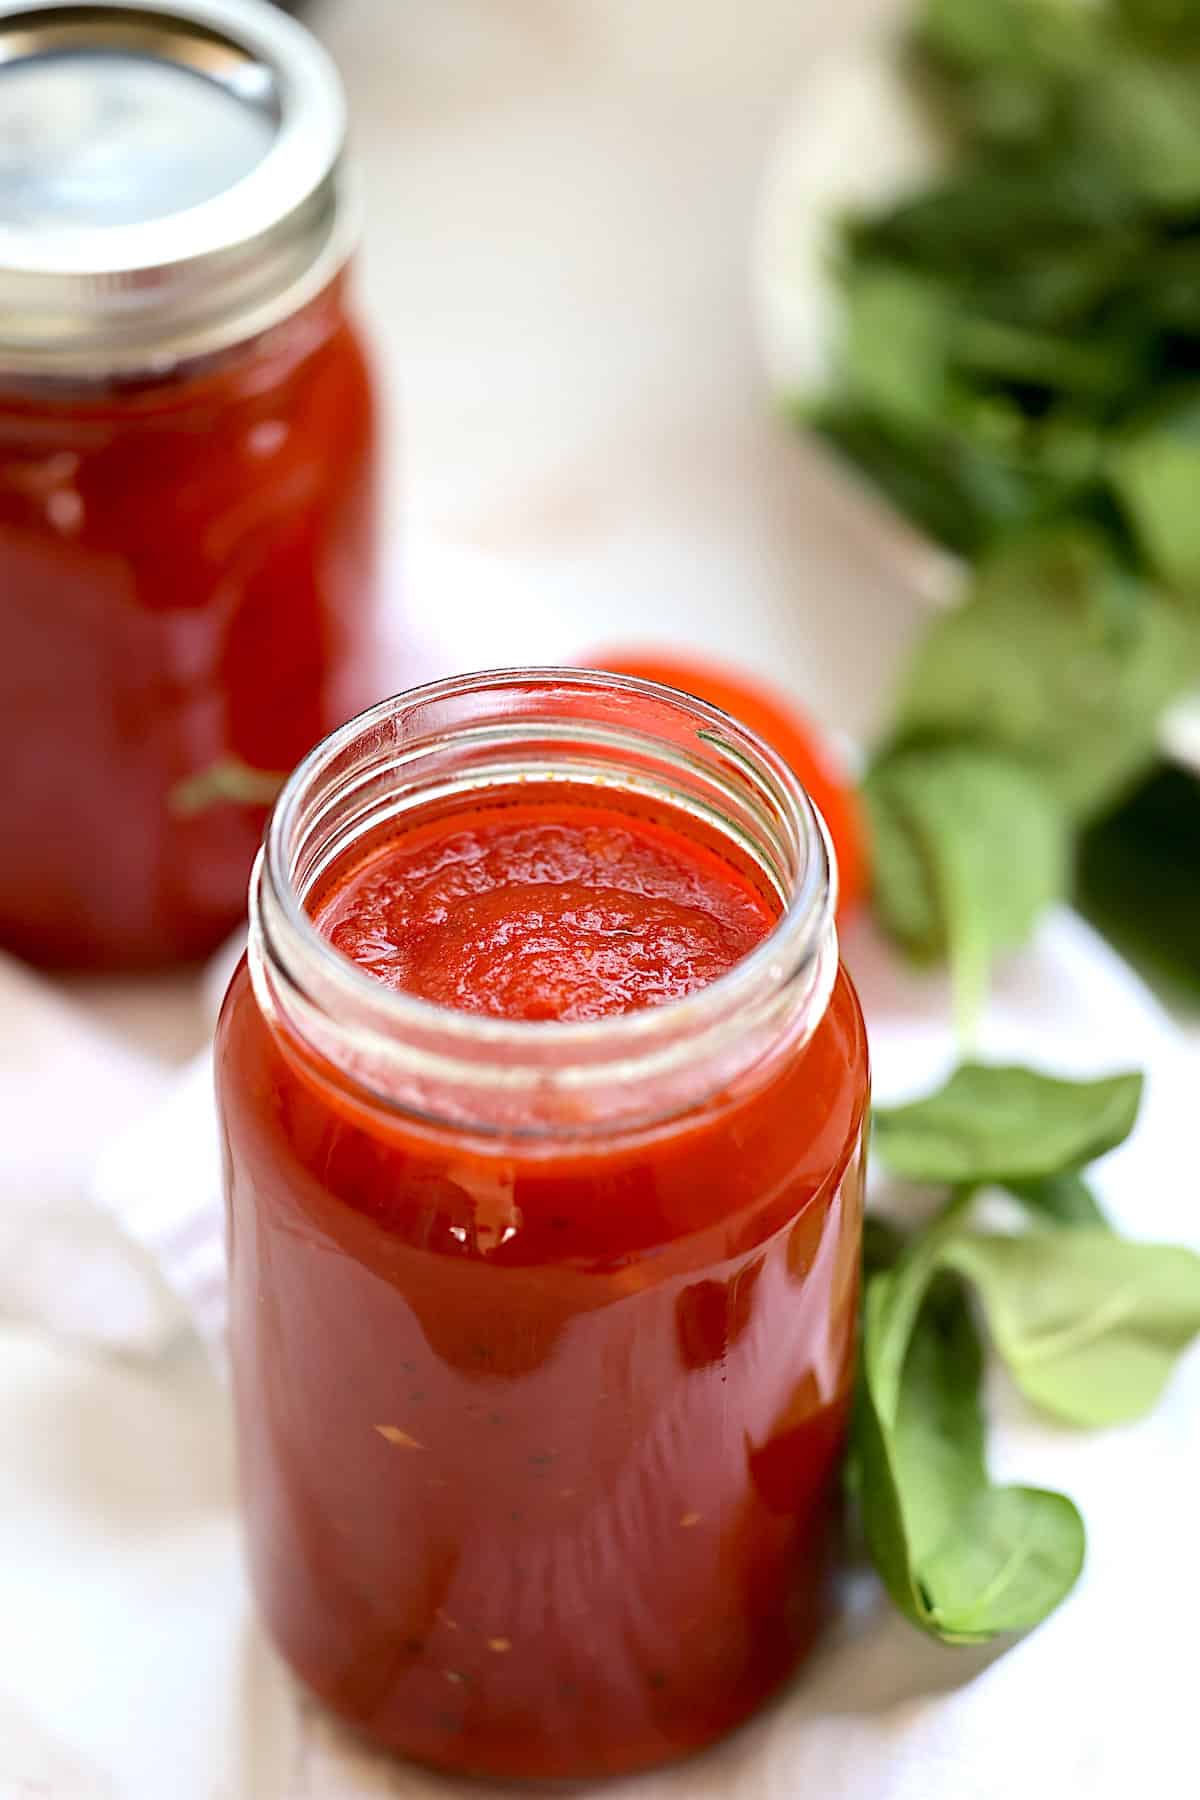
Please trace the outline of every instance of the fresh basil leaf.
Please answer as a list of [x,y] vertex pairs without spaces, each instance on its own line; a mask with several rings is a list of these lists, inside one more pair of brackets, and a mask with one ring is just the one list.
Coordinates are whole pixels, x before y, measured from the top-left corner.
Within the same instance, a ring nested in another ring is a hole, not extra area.
[[882,1163],[897,1175],[919,1181],[1011,1186],[1080,1169],[1122,1142],[1133,1128],[1140,1101],[1143,1079],[1136,1072],[1083,1082],[1053,1078],[1024,1067],[965,1063],[959,1066],[942,1089],[922,1100],[894,1108],[874,1108],[872,1146]]
[[1146,207],[1169,215],[1193,211],[1200,202],[1200,102],[1194,62],[1140,54],[1130,43],[1113,42],[1113,53],[1094,57],[1086,79],[1078,82],[1072,95],[1072,123],[1078,145],[1092,155],[1098,168],[1119,170],[1121,179]]
[[1156,1404],[1179,1354],[1200,1331],[1200,1256],[1185,1248],[1128,1242],[1105,1230],[1033,1231],[1016,1237],[964,1233],[942,1243],[941,1259],[973,1283],[980,1296],[995,1344],[1018,1387],[1037,1405],[1074,1425],[1107,1426],[1139,1417]]
[[916,28],[922,43],[952,61],[963,73],[1015,68],[1030,76],[1045,66],[1046,50],[1039,43],[1034,27],[1044,21],[1048,10],[1036,0],[995,0],[981,8],[976,0],[925,0],[919,10]]
[[[847,1490],[857,1501],[865,1541],[872,1561],[893,1603],[913,1623],[925,1629],[925,1609],[922,1595],[916,1585],[896,1471],[893,1465],[891,1424],[885,1427],[879,1416],[864,1371],[860,1363],[847,1468]],[[874,1283],[869,1282],[864,1299],[864,1338],[869,1330],[871,1294]]]
[[964,311],[958,314],[949,344],[951,368],[984,380],[1023,384],[1098,399],[1121,396],[1144,375],[1145,349],[1139,339],[1124,331],[1115,335],[1093,330],[1081,341],[1079,337]]
[[1200,511],[1195,500],[1200,488],[1200,388],[1193,386],[1176,395],[1151,418],[1117,440],[1107,459],[1108,476],[1150,566],[1165,583],[1200,597]]
[[869,1281],[864,1310],[864,1347],[854,1429],[856,1489],[869,1551],[894,1602],[918,1627],[947,1643],[980,1643],[1002,1632],[1023,1632],[1040,1622],[1070,1591],[1083,1564],[1084,1532],[1077,1511],[1063,1496],[1022,1488],[994,1488],[987,1477],[980,1392],[981,1352],[960,1283],[941,1277],[929,1288],[934,1256],[923,1246],[903,1268]]
[[1133,36],[1142,38],[1159,49],[1178,52],[1200,49],[1200,10],[1189,0],[1113,0],[1115,13]]
[[898,1414],[902,1375],[917,1320],[946,1244],[959,1229],[959,1222],[972,1197],[971,1190],[963,1189],[952,1198],[935,1220],[910,1240],[892,1269],[872,1279],[865,1315],[863,1360],[873,1405],[887,1429],[893,1428]]
[[[1007,244],[1005,261],[988,270],[986,285],[987,310],[995,318],[1060,333],[1065,329],[1092,332],[1102,312],[1110,317],[1102,341],[1119,344],[1128,334],[1122,357],[1134,373],[1148,375],[1155,344],[1152,326],[1161,316],[1159,308],[1140,303],[1152,297],[1138,289],[1139,306],[1120,305],[1131,292],[1131,271],[1141,272],[1164,259],[1153,233],[1144,223],[1130,221],[1127,225],[1060,238],[1056,243]],[[1184,286],[1180,267],[1178,303],[1195,311],[1196,299]],[[1192,260],[1176,256],[1178,263]]]
[[1094,531],[1073,527],[1018,540],[982,562],[965,603],[942,614],[925,634],[908,671],[899,704],[896,737],[900,743],[944,739],[981,743],[1015,757],[1035,772],[1038,786],[1073,816],[1084,819],[1111,802],[1155,761],[1159,718],[1167,703],[1200,679],[1200,616],[1132,581],[1117,565],[1106,542]]
[[[798,403],[793,409],[796,419],[818,431],[838,452],[857,466],[908,518],[952,550],[973,555],[999,535],[1035,525],[1069,504],[1082,483],[1080,450],[1063,457],[1059,431],[1024,433],[1020,442],[998,440],[983,415],[960,412],[924,430],[876,410],[865,408],[843,395],[810,408]],[[1096,460],[1093,449],[1087,448],[1088,479]]]
[[841,359],[844,385],[860,406],[901,423],[936,418],[947,401],[947,347],[952,323],[946,291],[928,279],[891,266],[856,265],[844,282],[845,328]]
[[893,1419],[893,1451],[910,1552],[920,1579],[920,1568],[952,1531],[965,1506],[986,1486],[985,1429],[981,1398],[983,1354],[979,1335],[971,1319],[961,1282],[936,1276],[912,1320],[900,1376]]
[[[854,1455],[859,1477],[856,1487],[868,1549],[894,1603],[918,1626],[939,1636],[932,1617],[931,1597],[920,1585],[919,1565],[922,1552],[939,1540],[986,1481],[980,1396],[981,1350],[959,1284],[943,1285],[939,1305],[926,1304],[927,1272],[912,1313],[896,1314],[892,1276],[877,1276],[868,1283],[864,1304],[863,1350],[854,1427]],[[881,1364],[894,1368],[894,1377],[880,1378]]]
[[973,291],[983,291],[983,276],[1003,267],[1015,249],[1052,245],[1056,248],[1108,230],[1129,231],[1138,224],[1138,202],[1120,168],[1070,152],[1048,156],[966,158],[933,184],[883,212],[852,220],[845,234],[850,257],[892,262],[944,276],[957,287],[969,276]]
[[1200,997],[1200,779],[1180,767],[1159,768],[1119,809],[1094,825],[1082,836],[1077,863],[1076,901],[1085,915],[1168,996],[1194,1005]]
[[926,837],[904,806],[886,764],[877,764],[868,777],[862,790],[869,820],[873,897],[877,915],[888,934],[918,961],[932,961],[945,955],[948,947],[948,932],[936,879],[936,861]]
[[960,1024],[968,1030],[982,1002],[994,956],[1024,941],[1043,909],[1064,892],[1066,876],[1066,829],[1050,795],[1025,769],[1007,757],[963,746],[905,750],[886,757],[873,767],[864,789],[874,832],[874,897],[883,924],[910,952],[922,958],[945,953],[950,957]]
[[1078,1173],[1070,1171],[1033,1180],[1009,1182],[1009,1191],[1044,1221],[1067,1227],[1088,1227],[1107,1229],[1109,1224],[1090,1187]]
[[[948,148],[936,177],[890,206],[845,222],[837,275],[845,297],[844,359],[830,391],[816,407],[796,408],[923,530],[978,563],[964,604],[935,621],[917,653],[881,763],[915,751],[988,752],[1027,774],[1059,813],[1058,844],[1116,809],[1157,764],[1162,712],[1200,678],[1200,310],[1200,3],[1187,0],[919,0],[905,64]],[[980,827],[960,852],[946,853],[943,801],[892,775],[871,782],[879,913],[888,930],[917,956],[953,956],[961,1017],[972,1012],[1005,927],[991,907],[961,895],[981,891]],[[1107,930],[1167,942],[1158,960],[1193,970],[1200,953],[1177,837],[1164,832],[1157,849],[1172,902],[1159,905],[1152,846],[1143,926],[1122,861],[1085,846],[1083,891]],[[1025,840],[1010,799],[993,801],[1018,863]],[[1123,896],[1111,925],[1090,875]]]
[[1042,1621],[1068,1596],[1083,1568],[1086,1546],[1085,1526],[1074,1503],[1062,1493],[1020,1486],[987,1487],[977,1492],[955,1521],[955,1527],[922,1564],[919,1580],[929,1598],[931,1623],[944,1640],[960,1644],[985,1642],[1000,1634],[1027,1632]]
[[[1188,363],[1186,338],[1195,336],[1200,326],[1200,245],[1194,237],[1144,241],[1137,262],[1127,266],[1127,275],[1115,303],[1137,319],[1141,329],[1150,331],[1161,362],[1157,380],[1144,393],[1133,396],[1127,426],[1137,422],[1134,406],[1157,405],[1159,384],[1177,379],[1194,380],[1195,368]],[[1184,351],[1176,376],[1176,349]],[[1177,343],[1167,334],[1180,334]]]
[[1041,0],[990,0],[986,7],[961,0],[931,0],[917,29],[917,45],[948,85],[959,129],[987,144],[1040,148],[1045,163],[1070,152],[1087,154],[1099,178],[1111,175],[1146,205],[1171,211],[1194,203],[1200,190],[1200,130],[1190,54],[1195,48],[1195,23],[1188,0],[1176,6],[1168,27],[1167,0],[1125,0],[1091,6],[1048,4]]

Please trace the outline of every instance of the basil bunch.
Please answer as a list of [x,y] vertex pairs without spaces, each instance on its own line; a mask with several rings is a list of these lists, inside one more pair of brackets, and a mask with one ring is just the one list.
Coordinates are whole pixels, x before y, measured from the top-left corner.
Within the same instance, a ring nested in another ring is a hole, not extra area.
[[[883,925],[917,959],[950,958],[962,1022],[967,1025],[978,1009],[994,955],[1025,940],[1042,909],[1068,891],[1075,835],[1107,812],[1153,764],[1159,717],[1170,699],[1200,679],[1200,608],[1190,610],[1121,572],[1097,532],[1072,524],[1030,535],[992,552],[979,564],[968,598],[930,626],[905,676],[892,732],[877,751],[864,788],[872,825],[875,904]],[[1171,858],[1170,835],[1156,845],[1156,859]],[[1156,887],[1152,875],[1140,888],[1143,903]]]
[[[1109,1229],[1080,1171],[1129,1135],[1137,1115],[1142,1079],[1134,1073],[1086,1083],[1053,1079],[1026,1068],[965,1063],[938,1092],[919,1102],[874,1113],[874,1153],[895,1175],[953,1190],[931,1221],[907,1237],[882,1220],[867,1222],[861,1353],[849,1472],[869,1550],[893,1601],[916,1625],[947,1643],[975,1643],[1034,1627],[1068,1595],[1084,1564],[1085,1532],[1078,1510],[1066,1496],[1036,1487],[994,1485],[987,1472],[981,1390],[982,1356],[977,1314],[1017,1386],[1032,1403],[1069,1425],[1105,1427],[1134,1419],[1155,1405],[1179,1354],[1200,1330],[1200,1257],[1187,1249],[1127,1241]],[[1029,1223],[1012,1235],[981,1231],[971,1224],[975,1201],[983,1188],[1002,1188],[1020,1202]]]
[[922,529],[970,561],[963,604],[934,621],[908,673],[891,732],[877,750],[868,783],[877,912],[888,931],[916,957],[950,959],[964,1021],[976,1010],[991,957],[1026,936],[1041,908],[1067,891],[1077,848],[1083,844],[1085,896],[1095,917],[1132,949],[1149,936],[1155,966],[1195,989],[1200,980],[1195,849],[1180,855],[1177,830],[1140,831],[1142,878],[1132,906],[1122,891],[1122,859],[1090,835],[1137,804],[1140,784],[1153,780],[1160,721],[1166,706],[1200,681],[1200,37],[1200,0],[919,0],[905,59],[949,147],[943,169],[921,190],[845,224],[837,270],[844,325],[835,377],[824,396],[796,408]]

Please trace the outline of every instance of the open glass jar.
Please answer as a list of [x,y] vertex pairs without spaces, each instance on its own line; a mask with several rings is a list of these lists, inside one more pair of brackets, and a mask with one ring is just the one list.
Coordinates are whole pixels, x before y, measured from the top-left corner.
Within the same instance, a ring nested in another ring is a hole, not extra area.
[[[334,734],[295,771],[276,807],[252,885],[250,950],[229,991],[217,1035],[217,1073],[229,1213],[232,1347],[241,1470],[254,1578],[265,1619],[290,1664],[335,1710],[394,1750],[445,1768],[492,1777],[567,1779],[622,1772],[693,1751],[742,1719],[788,1676],[816,1633],[826,1599],[854,1358],[868,1067],[861,1014],[836,950],[830,853],[818,816],[781,760],[720,712],[665,688],[593,672],[520,671],[463,677],[387,701]],[[619,1016],[575,1021],[485,1016],[395,990],[340,952],[320,928],[321,904],[347,870],[441,818],[451,825],[508,809],[666,826],[697,861],[715,857],[770,897],[775,927],[725,974],[686,996]]]
[[375,426],[371,375],[347,299],[345,269],[355,233],[342,164],[345,107],[330,61],[300,26],[260,0],[132,1],[86,6],[0,2],[0,428],[0,745],[6,773],[0,836],[0,945],[41,964],[113,968],[203,956],[243,915],[246,881],[277,777],[327,731],[371,700],[375,576]]

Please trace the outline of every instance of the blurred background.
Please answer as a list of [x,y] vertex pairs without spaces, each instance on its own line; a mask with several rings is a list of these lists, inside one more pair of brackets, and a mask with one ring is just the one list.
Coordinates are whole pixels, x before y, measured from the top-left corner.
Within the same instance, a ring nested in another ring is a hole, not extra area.
[[[809,440],[787,429],[770,378],[755,256],[768,162],[783,128],[798,115],[822,135],[823,70],[905,10],[893,0],[853,0],[835,11],[764,0],[747,10],[715,0],[310,0],[290,7],[332,52],[345,83],[365,224],[354,280],[383,398],[385,655],[372,684],[382,694],[421,676],[499,664],[578,660],[601,645],[681,646],[770,679],[840,743],[870,739],[924,612],[904,577],[909,538]],[[200,1044],[208,1027],[193,977],[170,972],[138,983],[92,974],[62,977],[69,995],[143,1048],[179,1058]]]
[[[852,764],[893,730],[898,695],[936,609],[965,586],[959,557],[1060,512],[1105,535],[1101,556],[1152,580],[1160,573],[1105,481],[1109,419],[1153,408],[1194,365],[1200,333],[1190,235],[1200,210],[1200,115],[1171,66],[1191,67],[1194,8],[1121,0],[1098,9],[1013,0],[985,13],[965,0],[851,0],[837,9],[723,0],[309,0],[292,8],[332,52],[345,83],[366,228],[354,275],[383,396],[385,646],[371,689],[386,692],[420,677],[497,664],[579,660],[605,645],[677,647],[770,681]],[[1145,775],[1175,687],[1160,665],[1200,676],[1194,609],[1186,633],[1108,701],[1093,670],[1090,711],[1069,743],[1052,730],[1075,701],[1042,671],[1067,667],[1060,644],[1006,673],[1010,741],[1046,766],[1124,732],[1129,754],[1069,825],[1106,825],[1081,862],[1116,942],[1167,968],[1171,1001],[1193,1011],[1200,991],[1200,932],[1192,918],[1200,867],[1200,787],[1175,775],[1111,831],[1106,818]],[[932,224],[841,238],[840,225],[933,180],[957,138],[959,160],[1024,159],[1034,191],[1048,142],[1058,157],[1041,217],[1030,216],[1026,194],[932,202]],[[203,1036],[192,981],[169,975],[150,985],[70,977],[70,992],[152,1048],[182,1054]],[[971,674],[908,733],[974,730],[988,658],[976,647]],[[1197,469],[1151,443],[1149,490],[1179,494],[1173,517],[1186,521]],[[1047,604],[1081,646],[1116,619],[1097,587],[1090,624],[1069,622],[1071,579],[1050,574]],[[965,242],[973,217],[1001,266],[1030,264],[1011,294]],[[1147,325],[1122,290],[1133,270],[1176,311]],[[1200,766],[1195,716],[1170,714],[1173,767]],[[1113,638],[1104,680],[1135,658]],[[1148,914],[1148,887],[1169,897]]]
[[751,249],[767,154],[785,111],[815,62],[897,7],[861,0],[835,10],[759,0],[748,11],[716,0],[432,0],[312,0],[302,14],[336,56],[347,85],[367,208],[361,284],[389,395],[392,451],[386,518],[398,552],[405,531],[411,629],[430,635],[429,656],[455,667],[572,656],[596,642],[640,636],[714,648],[790,685],[820,720],[856,734],[869,730],[910,625],[869,548],[847,531],[835,481],[773,419],[752,303]]

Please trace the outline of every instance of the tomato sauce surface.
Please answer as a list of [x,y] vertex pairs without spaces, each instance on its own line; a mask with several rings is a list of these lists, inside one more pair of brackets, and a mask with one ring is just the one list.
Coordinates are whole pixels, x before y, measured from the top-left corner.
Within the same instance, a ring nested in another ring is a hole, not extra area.
[[357,868],[318,911],[318,926],[336,947],[382,982],[463,1011],[524,1020],[590,1021],[685,997],[725,973],[767,935],[778,915],[778,905],[725,861],[663,825],[577,803],[557,806],[548,820],[545,806],[513,804],[419,827]]
[[[232,1335],[241,1463],[256,1589],[271,1629],[290,1663],[332,1707],[391,1748],[440,1767],[498,1777],[580,1779],[644,1767],[697,1749],[744,1718],[790,1675],[825,1612],[854,1358],[867,1065],[861,1015],[844,973],[813,1035],[687,1111],[644,1130],[505,1141],[402,1115],[319,1069],[259,1007],[244,966],[225,1003],[217,1056],[231,1229]],[[767,939],[780,907],[764,878],[679,813],[624,799],[514,790],[420,818],[335,871],[309,902],[318,930],[379,981],[471,1014],[529,1021],[598,1020],[670,1003],[716,980]]]

